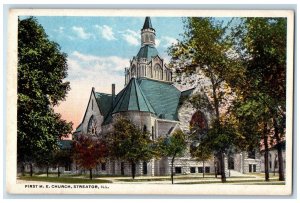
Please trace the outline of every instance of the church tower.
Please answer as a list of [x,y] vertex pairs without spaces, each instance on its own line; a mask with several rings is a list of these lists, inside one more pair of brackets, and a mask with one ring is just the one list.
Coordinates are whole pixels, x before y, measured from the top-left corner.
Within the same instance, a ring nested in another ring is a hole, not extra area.
[[172,81],[172,73],[170,69],[166,67],[166,65],[155,47],[155,39],[156,35],[155,30],[152,26],[150,17],[146,17],[144,24],[141,30],[141,47],[138,53],[130,62],[130,67],[125,69],[125,85],[127,85],[132,77],[139,78],[149,78],[161,81],[170,82]]

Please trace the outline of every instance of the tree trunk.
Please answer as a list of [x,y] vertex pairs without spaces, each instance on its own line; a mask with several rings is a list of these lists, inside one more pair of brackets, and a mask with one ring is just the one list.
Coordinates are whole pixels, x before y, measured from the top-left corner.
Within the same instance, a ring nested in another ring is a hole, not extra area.
[[92,180],[92,169],[89,169],[90,176],[90,180]]
[[30,175],[32,178],[33,174],[33,170],[32,163],[30,163]]
[[267,129],[267,125],[265,122],[264,127],[264,146],[265,150],[264,157],[265,161],[264,159],[265,169],[265,181],[269,181],[269,151],[268,140]]
[[60,177],[60,173],[59,166],[57,167],[58,169],[57,173],[58,177]]
[[21,172],[22,176],[25,176],[25,165],[23,161],[21,167]]
[[280,143],[278,144],[277,145],[278,158],[279,174],[279,181],[283,181],[285,180],[284,173],[283,161],[282,150],[282,144]]
[[279,172],[278,170],[279,176],[279,181],[284,181],[285,179],[284,175],[283,162],[282,148],[282,144],[279,136],[279,131],[278,126],[275,118],[274,120],[273,118],[274,122],[274,136],[277,142],[276,149],[277,147],[278,160]]
[[223,152],[220,152],[220,160],[221,174],[221,179],[222,183],[226,182],[225,168],[224,159]]
[[173,185],[174,183],[174,174],[173,170],[174,166],[174,162],[176,154],[172,157],[171,164],[171,181]]
[[48,167],[47,165],[46,170],[47,178],[49,175],[49,165]]
[[131,165],[132,179],[136,178],[135,177],[136,169],[136,164],[133,160],[131,163]]
[[203,159],[203,179],[205,176],[205,161]]

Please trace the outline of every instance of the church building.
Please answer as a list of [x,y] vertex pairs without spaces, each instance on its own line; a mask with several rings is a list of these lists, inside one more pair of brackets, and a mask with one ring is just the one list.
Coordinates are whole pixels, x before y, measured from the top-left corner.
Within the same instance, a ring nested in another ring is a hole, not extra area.
[[[129,63],[129,67],[125,69],[125,87],[118,93],[115,92],[115,85],[112,83],[112,90],[111,94],[101,93],[92,88],[87,107],[82,121],[75,131],[74,136],[75,137],[81,134],[104,135],[112,132],[115,119],[119,116],[123,116],[129,119],[138,126],[149,131],[151,135],[151,139],[156,139],[161,136],[171,135],[176,129],[180,129],[188,134],[190,123],[200,120],[208,125],[212,116],[210,112],[200,112],[193,109],[186,99],[197,92],[201,91],[199,87],[194,87],[181,92],[174,84],[172,76],[172,70],[168,68],[164,60],[159,54],[155,46],[156,33],[152,25],[150,17],[146,17],[144,24],[141,30],[141,46],[136,56],[135,55]],[[174,172],[178,174],[203,173],[213,173],[217,164],[213,158],[205,163],[199,162],[192,158],[187,150],[185,157],[176,158],[174,165]],[[138,163],[136,171],[137,175],[155,176],[162,175],[169,175],[171,171],[171,158],[165,157],[158,160],[151,160],[150,162]],[[228,158],[226,161],[225,167],[242,173],[250,171],[249,167],[251,166],[251,172],[260,171],[260,160],[255,157],[250,157],[245,153],[241,153]],[[120,175],[131,175],[131,167],[129,163],[118,161],[108,161],[99,166],[96,171],[101,174]]]

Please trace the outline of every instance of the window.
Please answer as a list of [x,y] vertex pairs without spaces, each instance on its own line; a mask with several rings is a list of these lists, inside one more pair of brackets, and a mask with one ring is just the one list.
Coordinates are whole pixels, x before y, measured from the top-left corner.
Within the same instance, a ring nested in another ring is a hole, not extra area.
[[205,173],[210,173],[210,167],[205,167]]
[[272,167],[272,161],[269,161],[269,166],[271,170]]
[[96,127],[97,129],[96,121],[93,115],[92,115],[89,120],[87,130],[89,134],[95,135],[96,133]]
[[124,175],[124,171],[125,167],[124,162],[121,162],[121,175]]
[[256,172],[256,166],[257,165],[253,164],[253,172]]
[[175,173],[181,174],[182,172],[181,167],[175,167]]
[[195,167],[191,167],[190,169],[190,173],[196,173],[196,168]]
[[252,173],[252,166],[253,165],[249,164],[249,173]]
[[147,162],[143,162],[143,174],[146,175],[147,173]]
[[255,150],[252,150],[248,152],[248,158],[253,159],[255,159]]
[[154,140],[154,127],[152,125],[152,130],[151,134],[152,136],[152,140]]
[[134,64],[131,70],[131,77],[136,77],[136,66]]
[[231,156],[229,156],[228,161],[228,169],[233,170],[234,170],[234,158]]
[[154,36],[152,35],[150,35],[150,38],[151,42],[154,42]]
[[208,127],[207,120],[205,117],[205,115],[200,111],[198,111],[194,113],[191,119],[190,123],[190,127],[194,128],[195,129],[200,130],[205,132]]
[[106,163],[102,163],[101,166],[101,170],[104,171],[106,170]]
[[198,167],[198,173],[203,173],[203,167]]

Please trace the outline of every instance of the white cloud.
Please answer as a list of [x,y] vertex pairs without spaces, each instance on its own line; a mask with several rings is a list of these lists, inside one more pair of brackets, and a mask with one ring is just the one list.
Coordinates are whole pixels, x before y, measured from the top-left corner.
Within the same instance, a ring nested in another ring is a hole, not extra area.
[[162,36],[161,39],[161,44],[163,44],[163,47],[168,48],[166,47],[170,47],[173,43],[174,44],[178,43],[178,40],[174,38],[167,36]]
[[135,31],[128,29],[119,33],[123,33],[122,34],[123,39],[127,42],[127,43],[131,45],[136,46],[140,45],[140,40],[141,38],[140,33],[139,31]]
[[78,37],[82,39],[88,39],[92,37],[94,37],[94,35],[85,31],[83,27],[81,27],[73,26],[72,29],[76,34],[77,36]]
[[157,38],[156,38],[155,42],[155,46],[158,47],[159,47],[159,46],[161,42],[161,40]]
[[101,26],[97,25],[95,25],[95,27],[100,33],[101,37],[109,41],[113,40],[117,40],[116,39],[114,36],[114,31],[113,33],[112,28],[106,25]]
[[126,67],[129,65],[129,59],[123,58],[116,56],[110,56],[104,57],[86,54],[83,54],[79,52],[76,51],[72,53],[68,59],[68,64],[71,70],[70,72],[69,70],[69,75],[73,78],[85,77],[89,77],[90,74],[94,75],[101,74],[104,72],[114,75],[123,75],[124,69]]

